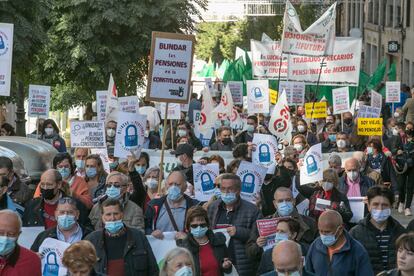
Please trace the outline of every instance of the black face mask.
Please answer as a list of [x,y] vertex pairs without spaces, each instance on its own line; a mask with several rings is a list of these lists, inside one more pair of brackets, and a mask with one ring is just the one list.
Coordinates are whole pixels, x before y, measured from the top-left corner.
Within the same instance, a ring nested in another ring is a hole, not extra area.
[[231,144],[232,141],[231,138],[224,138],[223,140],[222,138],[222,143],[225,145],[227,145]]
[[352,122],[352,118],[346,118],[345,120],[344,118],[344,123],[349,124],[353,123]]
[[296,175],[296,171],[295,170],[287,169],[288,170],[288,174],[292,177]]
[[54,198],[55,194],[55,193],[54,189],[44,189],[42,188],[40,189],[42,197],[47,200],[50,200]]

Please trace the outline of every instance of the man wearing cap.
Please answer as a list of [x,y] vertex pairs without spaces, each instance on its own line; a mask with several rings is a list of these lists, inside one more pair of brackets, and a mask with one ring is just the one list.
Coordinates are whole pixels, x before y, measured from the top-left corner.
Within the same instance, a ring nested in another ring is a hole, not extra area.
[[192,145],[188,144],[180,144],[177,148],[173,153],[176,157],[177,159],[176,163],[178,165],[172,170],[175,171],[180,171],[186,176],[186,180],[193,185],[193,171],[192,164],[194,163],[193,158],[194,148]]

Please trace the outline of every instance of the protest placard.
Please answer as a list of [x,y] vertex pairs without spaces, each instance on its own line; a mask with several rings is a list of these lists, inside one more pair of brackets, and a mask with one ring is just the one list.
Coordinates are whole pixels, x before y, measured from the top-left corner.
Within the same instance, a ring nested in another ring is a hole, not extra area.
[[228,81],[227,84],[231,92],[232,97],[233,101],[234,104],[241,105],[243,104],[243,82],[239,81]]
[[105,126],[103,121],[80,121],[74,120],[70,122],[70,136],[71,148],[102,148],[106,147],[105,134]]
[[51,89],[50,86],[34,85],[29,85],[29,89],[28,112],[28,116],[31,117],[48,118],[49,116],[50,102],[50,93]]
[[259,236],[264,237],[266,237],[266,242],[264,246],[263,245],[263,250],[267,250],[272,248],[274,247],[276,242],[275,239],[277,229],[278,221],[279,223],[279,218],[272,218],[270,219],[261,219],[256,221],[257,228],[259,233]]
[[155,238],[151,235],[146,236],[151,248],[157,263],[160,268],[163,266],[164,262],[164,258],[167,252],[177,247],[175,239],[175,232],[170,232],[173,234],[167,234],[169,233],[165,232],[163,233],[164,237],[163,239],[159,239]]
[[118,98],[119,110],[123,112],[138,113],[139,113],[139,104],[138,97],[136,96],[129,96],[125,97],[120,97]]
[[348,197],[349,202],[351,210],[353,214],[353,216],[350,221],[352,223],[357,223],[364,218],[365,205],[364,201],[364,197]]
[[293,105],[303,105],[305,100],[304,98],[305,96],[305,83],[303,82],[287,81],[281,81],[279,85],[279,91],[281,91],[285,89],[287,97],[288,103],[290,106]]
[[250,162],[245,161],[241,161],[238,169],[236,175],[238,175],[242,182],[241,197],[245,200],[255,203],[256,197],[258,192],[259,192],[264,181],[264,178],[267,172],[267,168],[260,165],[254,164]]
[[[279,78],[279,67],[280,69],[280,79],[286,79],[287,73],[287,57],[283,57],[281,62],[280,55],[280,41],[261,41],[251,40],[252,63],[252,67],[253,77],[257,79],[275,79]],[[282,62],[282,64],[279,63]]]
[[371,105],[372,107],[376,107],[380,109],[382,108],[382,95],[379,93],[373,90],[371,90]]
[[67,268],[63,266],[62,260],[64,252],[71,244],[52,238],[46,238],[40,246],[38,253],[40,254],[41,258],[42,275],[67,275]]
[[106,147],[104,148],[91,148],[91,154],[95,154],[99,155],[103,164],[103,167],[106,173],[107,171],[108,175],[110,172],[110,168],[109,163],[110,163],[108,155],[108,151]]
[[39,227],[22,227],[21,229],[21,233],[18,238],[18,244],[28,249],[30,249],[33,244],[33,243],[37,237],[41,232],[45,231],[45,227],[43,226]]
[[108,85],[106,102],[105,113],[105,120],[106,122],[113,121],[117,122],[117,113],[119,109],[118,97],[118,93],[115,82],[113,78],[112,74],[110,74],[109,82]]
[[381,118],[358,118],[357,124],[357,133],[358,135],[367,136],[382,136],[383,132],[382,130],[383,124],[383,119]]
[[327,103],[325,102],[312,102],[310,103],[305,103],[305,117],[308,119],[322,118],[326,118],[327,114]]
[[347,87],[343,87],[335,89],[332,90],[333,108],[333,114],[339,114],[344,113],[349,111],[350,104],[349,99],[349,88]]
[[269,93],[270,103],[274,105],[277,103],[278,95],[278,91],[274,90],[270,88],[269,89]]
[[107,90],[99,90],[101,91],[96,91],[96,104],[97,120],[100,121],[105,121],[106,112],[107,96]]
[[386,84],[386,103],[396,103],[400,102],[400,88],[401,86],[399,81],[387,81]]
[[156,32],[152,32],[152,38],[148,78],[146,100],[151,101],[180,103],[187,104],[189,99],[191,79],[192,65],[194,50],[195,39],[194,35],[188,35],[172,33]]
[[14,25],[6,23],[0,23],[0,96],[10,96],[11,84],[12,65],[13,45],[13,37]]
[[254,133],[252,142],[256,148],[252,153],[252,162],[259,165],[263,166],[267,168],[267,174],[274,174],[275,169],[277,164],[275,157],[278,150],[278,144],[276,138],[272,135],[268,135],[264,134]]
[[322,160],[322,150],[321,143],[318,143],[309,148],[305,155],[303,159],[303,166],[300,170],[300,184],[302,185],[319,181],[323,179]]
[[[169,103],[168,106],[168,111],[167,119],[173,120],[177,120],[181,118],[181,115],[180,104],[173,103]],[[160,103],[159,109],[160,113],[161,119],[164,119],[165,117],[165,107],[166,103]]]
[[134,156],[139,156],[144,142],[144,133],[146,129],[146,120],[147,116],[134,113],[118,112],[118,120],[115,141],[114,156],[121,158],[126,158],[131,155],[131,151],[136,155]]
[[381,108],[370,106],[365,105],[361,105],[360,104],[359,109],[357,114],[358,118],[379,118],[381,113]]
[[248,80],[246,83],[247,88],[248,106],[248,114],[263,113],[269,113],[269,93],[268,80]]
[[193,167],[193,174],[194,190],[195,198],[201,202],[210,200],[211,197],[215,194],[216,190],[214,183],[215,179],[219,174],[219,163],[213,163],[204,165],[198,164],[200,163],[196,163],[192,165]]

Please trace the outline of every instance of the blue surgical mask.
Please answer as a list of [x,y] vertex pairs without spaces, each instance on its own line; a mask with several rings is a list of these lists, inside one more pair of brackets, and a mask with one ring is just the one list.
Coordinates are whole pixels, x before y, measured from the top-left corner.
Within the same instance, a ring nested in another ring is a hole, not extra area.
[[277,203],[277,210],[279,215],[282,216],[287,216],[291,214],[294,209],[293,203],[292,202],[284,201],[283,202]]
[[143,166],[136,165],[135,167],[135,171],[141,175],[143,175],[145,172],[146,168],[147,167]]
[[68,168],[59,168],[57,169],[58,171],[61,175],[63,179],[67,179],[70,175],[70,169]]
[[184,266],[182,267],[178,270],[175,272],[174,276],[192,276],[193,274],[192,268],[188,266]]
[[112,234],[114,234],[118,232],[122,229],[124,225],[123,224],[122,220],[118,220],[116,221],[109,221],[105,222],[105,230]]
[[337,239],[336,236],[336,232],[335,230],[335,234],[328,234],[326,235],[320,234],[320,237],[323,244],[328,247],[333,245],[335,244]]
[[158,184],[158,180],[154,178],[148,178],[145,183],[146,184],[148,188],[153,189],[157,188]]
[[61,215],[57,217],[57,221],[59,228],[63,230],[67,230],[71,228],[76,222],[75,216],[73,215]]
[[329,134],[328,137],[331,142],[336,142],[336,134]]
[[0,236],[0,256],[4,256],[12,252],[15,248],[17,239],[15,238],[4,236]]
[[84,169],[85,165],[85,161],[83,160],[75,160],[75,164],[77,168],[82,169]]
[[[301,275],[299,271],[292,271],[294,272],[289,272],[288,275],[291,276],[299,276]],[[285,272],[277,272],[277,276],[286,276]]]
[[379,223],[383,222],[387,220],[391,214],[391,209],[389,208],[383,210],[371,209],[371,217],[378,223]]
[[254,125],[247,125],[246,128],[247,132],[252,133],[253,133],[255,128]]
[[230,204],[234,202],[237,198],[235,193],[225,193],[221,192],[221,197],[222,201],[226,204]]
[[115,162],[110,162],[109,164],[109,168],[112,170],[114,170],[118,167],[119,163],[118,161],[113,161]]
[[110,198],[116,199],[119,198],[121,191],[121,189],[117,187],[116,187],[113,185],[112,185],[108,187],[107,186],[105,194]]
[[177,133],[179,137],[183,137],[187,135],[187,131],[182,129],[179,129],[177,132]]
[[368,147],[366,148],[367,154],[373,154],[373,148],[372,147]]
[[87,177],[92,178],[96,176],[97,174],[97,169],[93,167],[89,167],[91,168],[87,168],[85,172]]
[[275,241],[278,242],[282,241],[289,240],[289,235],[287,233],[277,232],[275,236]]
[[191,228],[190,231],[191,229],[191,234],[196,238],[200,238],[205,236],[207,231],[208,231],[208,227],[203,227],[199,226],[196,228]]
[[214,193],[214,194],[217,199],[221,198],[221,192],[219,188],[215,188]]
[[170,187],[167,192],[167,198],[172,201],[176,201],[182,197],[181,189],[178,186],[174,185]]

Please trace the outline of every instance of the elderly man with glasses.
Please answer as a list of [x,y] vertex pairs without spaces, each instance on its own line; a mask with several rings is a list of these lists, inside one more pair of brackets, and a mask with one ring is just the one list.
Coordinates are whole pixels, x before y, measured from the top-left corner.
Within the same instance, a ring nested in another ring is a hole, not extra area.
[[144,231],[144,218],[142,209],[136,204],[129,199],[129,195],[127,191],[129,179],[129,177],[124,174],[117,171],[114,171],[107,176],[105,187],[105,196],[101,197],[99,202],[95,204],[90,213],[89,217],[96,231],[103,228],[101,206],[102,202],[103,202],[107,199],[114,199],[119,200],[122,206],[123,210],[123,222],[126,226],[139,229]]

